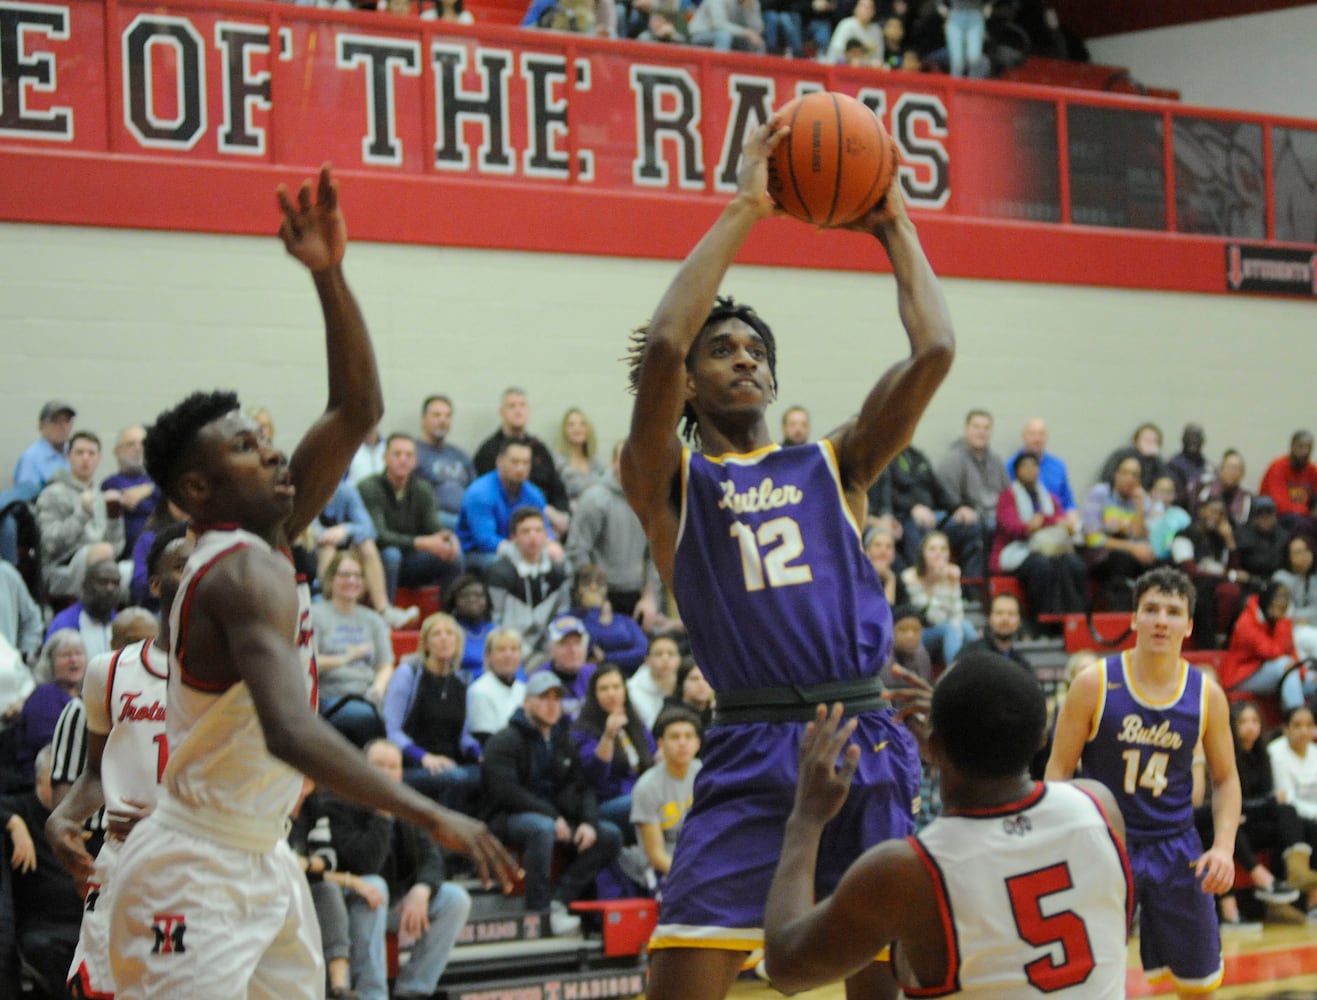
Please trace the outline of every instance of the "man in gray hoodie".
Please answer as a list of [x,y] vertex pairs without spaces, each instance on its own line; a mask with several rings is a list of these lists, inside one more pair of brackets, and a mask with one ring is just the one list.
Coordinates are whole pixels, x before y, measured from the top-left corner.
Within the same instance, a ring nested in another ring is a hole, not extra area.
[[566,546],[567,561],[573,569],[591,563],[601,566],[607,575],[609,600],[615,613],[635,616],[644,628],[649,629],[658,610],[659,579],[656,567],[650,555],[649,543],[638,517],[626,501],[620,480],[619,458],[622,446],[620,441],[614,448],[610,468],[602,480],[588,487],[578,500]]

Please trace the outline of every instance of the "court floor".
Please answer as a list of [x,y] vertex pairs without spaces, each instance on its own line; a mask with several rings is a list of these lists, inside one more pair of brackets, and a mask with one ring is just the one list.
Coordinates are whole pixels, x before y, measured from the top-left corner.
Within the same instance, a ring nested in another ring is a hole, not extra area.
[[[1272,1000],[1317,1000],[1317,922],[1303,926],[1267,927],[1263,930],[1227,932],[1222,941],[1227,960],[1223,987],[1217,994],[1218,1000],[1241,1000],[1245,998],[1268,998]],[[1127,989],[1129,998],[1175,996],[1170,984],[1150,985],[1145,982],[1138,964],[1137,941],[1131,944]],[[741,980],[731,993],[737,997],[782,997],[764,983]],[[844,989],[839,985],[795,995],[801,1000],[844,1000]]]

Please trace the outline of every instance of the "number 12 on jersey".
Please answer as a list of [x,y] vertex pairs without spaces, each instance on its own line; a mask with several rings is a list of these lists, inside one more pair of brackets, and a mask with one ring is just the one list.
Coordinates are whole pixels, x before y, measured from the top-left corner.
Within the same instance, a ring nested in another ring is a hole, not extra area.
[[813,578],[811,567],[807,563],[792,564],[803,554],[804,544],[799,525],[793,518],[783,516],[764,522],[755,530],[740,521],[730,524],[730,534],[738,542],[746,588],[750,592],[763,590],[765,586],[777,588],[811,582]]

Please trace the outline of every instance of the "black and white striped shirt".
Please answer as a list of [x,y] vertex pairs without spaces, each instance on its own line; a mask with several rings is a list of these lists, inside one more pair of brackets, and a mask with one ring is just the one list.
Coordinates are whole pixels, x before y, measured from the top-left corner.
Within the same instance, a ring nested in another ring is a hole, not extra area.
[[[87,732],[85,707],[81,698],[75,697],[63,709],[58,719],[51,744],[52,754],[51,781],[54,786],[73,784],[86,767],[87,749]],[[105,809],[103,805],[86,823],[86,828],[91,831],[103,833],[106,829]]]

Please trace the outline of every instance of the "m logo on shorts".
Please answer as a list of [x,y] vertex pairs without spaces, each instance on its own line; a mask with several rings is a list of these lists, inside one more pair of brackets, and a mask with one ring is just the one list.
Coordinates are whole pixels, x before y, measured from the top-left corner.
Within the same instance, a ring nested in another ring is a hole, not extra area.
[[185,916],[181,914],[155,914],[153,920],[154,943],[151,954],[185,954],[184,937],[186,930]]

